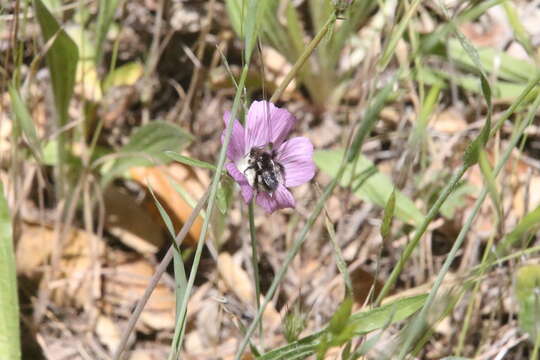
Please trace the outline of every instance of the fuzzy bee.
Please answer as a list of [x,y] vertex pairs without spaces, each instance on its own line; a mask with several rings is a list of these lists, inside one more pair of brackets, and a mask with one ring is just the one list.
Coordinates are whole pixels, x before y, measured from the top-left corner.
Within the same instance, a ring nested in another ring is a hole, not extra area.
[[272,194],[277,188],[280,183],[283,183],[283,174],[284,170],[283,166],[276,161],[276,151],[272,149],[272,144],[269,145],[270,149],[263,147],[255,147],[250,150],[248,161],[248,166],[244,172],[250,183],[257,191],[263,191]]

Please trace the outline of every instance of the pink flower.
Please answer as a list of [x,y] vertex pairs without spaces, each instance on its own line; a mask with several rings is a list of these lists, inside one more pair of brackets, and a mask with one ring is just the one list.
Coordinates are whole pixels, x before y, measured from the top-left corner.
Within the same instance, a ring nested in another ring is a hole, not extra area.
[[[284,208],[295,208],[295,199],[287,188],[298,186],[311,180],[315,173],[315,166],[312,159],[313,151],[313,144],[305,137],[296,137],[286,140],[296,121],[295,117],[285,109],[281,109],[266,101],[256,101],[251,104],[248,112],[246,122],[246,129],[235,119],[233,125],[232,135],[227,151],[227,157],[229,161],[225,166],[228,172],[240,186],[244,202],[249,203],[255,194],[257,203],[268,213]],[[224,116],[225,125],[230,121],[230,113],[226,112]],[[223,142],[225,130],[221,136]]]

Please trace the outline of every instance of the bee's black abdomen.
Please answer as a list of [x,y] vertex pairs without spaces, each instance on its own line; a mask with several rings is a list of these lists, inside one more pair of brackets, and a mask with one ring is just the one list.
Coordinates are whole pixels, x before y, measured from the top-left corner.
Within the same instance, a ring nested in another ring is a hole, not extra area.
[[276,190],[279,184],[278,178],[277,177],[275,171],[263,171],[261,175],[262,179],[262,183],[266,189],[267,192],[272,192]]
[[249,162],[250,166],[249,168],[255,170],[255,187],[263,191],[270,193],[274,192],[278,187],[282,178],[282,166],[274,160],[275,152],[270,153],[263,149],[259,148],[253,148],[250,152],[250,157]]

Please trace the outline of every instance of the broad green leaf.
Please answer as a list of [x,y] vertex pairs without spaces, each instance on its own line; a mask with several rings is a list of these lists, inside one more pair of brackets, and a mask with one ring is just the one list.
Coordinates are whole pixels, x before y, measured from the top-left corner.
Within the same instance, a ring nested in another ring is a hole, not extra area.
[[[489,73],[496,73],[498,77],[507,81],[518,83],[524,83],[528,81],[531,75],[538,71],[538,67],[527,61],[516,58],[503,51],[496,50],[491,47],[485,47],[477,50],[478,60],[483,68]],[[460,44],[458,40],[453,39],[448,42],[448,56],[454,61],[466,67],[477,67],[477,65],[466,52]],[[499,59],[500,63],[495,64],[494,59]]]
[[135,84],[136,81],[141,78],[144,72],[143,66],[138,62],[131,62],[118,67],[108,74],[103,82],[103,91],[106,92],[111,88],[117,86],[129,86]]
[[[426,70],[425,69],[422,73],[423,78],[427,84],[433,84],[442,80],[451,81],[466,90],[478,93],[482,93],[481,85],[477,77],[470,75],[461,75],[457,76],[437,70],[438,69]],[[524,83],[515,83],[499,80],[492,85],[493,97],[499,101],[511,102],[519,96],[523,92],[527,85]],[[532,93],[537,94],[537,89]]]
[[103,183],[107,183],[113,178],[122,174],[130,168],[138,166],[149,166],[172,161],[165,153],[165,151],[181,151],[192,139],[192,135],[186,132],[176,125],[160,121],[154,121],[140,127],[132,134],[128,143],[115,154],[119,157],[111,163],[110,167],[104,166],[102,169],[103,179]]
[[0,359],[4,359],[17,360],[21,358],[20,334],[19,323],[19,309],[17,288],[15,259],[13,245],[13,235],[8,205],[4,193],[2,184],[0,181]]
[[[348,326],[352,325],[353,334],[356,336],[361,335],[377,330],[382,329],[389,325],[406,319],[420,309],[428,296],[423,294],[397,300],[389,304],[373,309],[354,314],[350,317]],[[300,359],[313,354],[319,345],[322,337],[327,331],[323,330],[313,334],[262,355],[258,360],[276,360],[281,359],[285,360],[294,359]]]
[[531,341],[534,341],[539,333],[540,327],[540,265],[525,265],[518,269],[515,275],[515,294],[518,301],[519,307],[518,317],[519,325],[523,331],[529,333]]
[[41,0],[34,0],[34,6],[45,44],[52,39],[52,43],[46,54],[47,63],[50,73],[56,109],[61,126],[66,125],[68,118],[68,107],[73,93],[78,57],[78,49],[75,43],[61,27]]
[[37,159],[39,161],[43,156],[41,145],[36,132],[32,118],[26,105],[20,95],[19,91],[12,85],[9,86],[9,91],[12,107],[15,119],[25,138]]
[[524,237],[528,234],[532,234],[540,228],[540,205],[530,212],[525,215],[519,222],[513,230],[503,239],[497,247],[495,253],[499,256],[506,256],[509,249]]
[[[389,177],[379,172],[377,172],[366,179],[360,179],[361,175],[374,166],[373,163],[362,155],[360,155],[354,176],[351,179],[353,164],[347,165],[345,172],[340,182],[341,186],[346,186],[351,183],[355,194],[364,200],[375,204],[381,207],[384,207],[394,188],[394,186]],[[343,150],[321,150],[314,153],[314,160],[318,167],[325,173],[333,177],[337,175],[343,156]],[[416,225],[421,223],[424,215],[419,211],[411,200],[400,192],[396,191],[396,198],[395,213],[397,217],[406,222],[411,222]],[[362,187],[357,184],[363,181]]]
[[173,160],[186,165],[191,166],[208,169],[211,170],[215,171],[216,169],[215,165],[213,164],[202,161],[185,156],[182,155],[174,151],[165,151],[165,154]]

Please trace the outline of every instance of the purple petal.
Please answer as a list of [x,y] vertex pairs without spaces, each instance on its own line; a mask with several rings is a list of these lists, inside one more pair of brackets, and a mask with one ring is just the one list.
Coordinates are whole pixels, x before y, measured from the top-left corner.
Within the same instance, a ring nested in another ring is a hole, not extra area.
[[271,213],[279,209],[288,208],[294,208],[295,204],[294,198],[288,189],[284,185],[280,184],[273,194],[262,192],[258,193],[256,198],[257,204],[263,208],[267,213]]
[[264,101],[256,101],[251,104],[247,117],[247,128],[245,142],[245,154],[252,148],[264,146],[271,142],[278,148],[288,135],[295,124],[296,118],[285,109],[280,109],[270,102]]
[[244,199],[245,203],[249,203],[252,199],[253,195],[253,189],[249,184],[244,174],[239,171],[234,163],[230,162],[225,165],[228,172],[235,181],[239,184],[241,188],[241,192]]
[[[232,133],[228,147],[227,152],[227,158],[233,161],[237,160],[245,155],[244,151],[245,147],[244,140],[244,129],[238,120],[235,119],[233,125]],[[226,111],[223,118],[226,126],[230,120],[230,112]],[[226,129],[222,132],[221,141],[223,143],[225,135]]]
[[309,181],[314,177],[315,171],[315,165],[312,158],[313,156],[313,146],[309,139],[305,137],[296,137],[290,139],[282,144],[278,150],[277,160],[284,168],[284,178],[285,186],[290,187],[298,186]]

